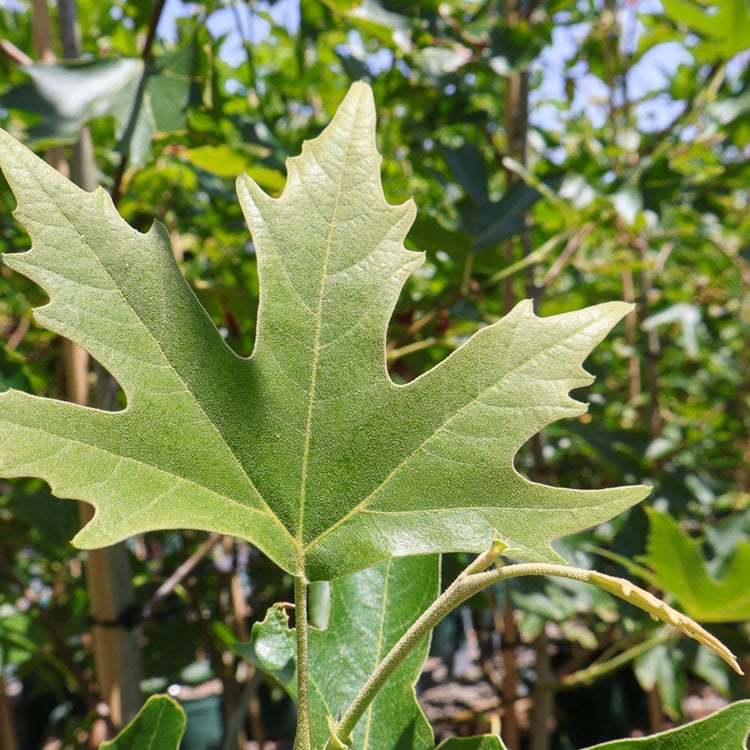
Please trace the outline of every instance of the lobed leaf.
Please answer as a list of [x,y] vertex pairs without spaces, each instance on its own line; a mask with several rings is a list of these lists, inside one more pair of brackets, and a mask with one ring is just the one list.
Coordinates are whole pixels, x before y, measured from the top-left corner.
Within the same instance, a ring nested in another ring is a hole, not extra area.
[[113,414],[10,390],[0,397],[0,475],[45,478],[56,495],[84,500],[97,508],[93,519],[74,539],[82,547],[104,546],[145,530],[192,527],[238,536],[256,545],[285,570],[312,580],[336,578],[390,557],[460,550],[481,552],[499,538],[513,555],[535,561],[560,561],[549,541],[606,520],[642,499],[649,490],[639,486],[587,491],[549,487],[529,481],[514,469],[514,453],[535,433],[554,420],[581,415],[587,406],[570,398],[569,391],[592,382],[580,364],[630,307],[622,303],[610,303],[547,318],[538,318],[527,300],[499,322],[482,330],[440,364],[408,385],[395,385],[387,373],[385,351],[387,325],[405,279],[422,261],[422,255],[404,250],[403,239],[414,217],[414,204],[387,205],[381,188],[372,93],[365,84],[354,84],[327,130],[289,161],[287,185],[279,199],[270,198],[247,175],[238,179],[239,200],[250,224],[258,260],[261,292],[253,356],[243,359],[229,349],[181,275],[162,225],[138,234],[118,216],[105,192],[83,193],[6,134],[0,135],[0,163],[18,200],[17,216],[32,236],[32,250],[5,256],[5,263],[43,286],[51,301],[36,311],[37,322],[83,346],[115,376],[126,394],[127,408]]

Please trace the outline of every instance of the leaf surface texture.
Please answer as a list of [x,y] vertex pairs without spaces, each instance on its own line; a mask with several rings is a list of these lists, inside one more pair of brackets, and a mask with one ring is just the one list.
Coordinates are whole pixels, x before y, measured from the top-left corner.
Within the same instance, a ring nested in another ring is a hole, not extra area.
[[559,560],[549,541],[610,518],[645,497],[643,486],[587,491],[548,487],[528,481],[513,468],[514,455],[523,443],[551,421],[582,414],[587,406],[570,398],[569,391],[592,382],[581,362],[630,307],[612,302],[548,318],[536,317],[528,300],[497,323],[481,330],[439,365],[407,385],[392,383],[385,365],[386,330],[401,287],[423,258],[402,244],[415,215],[414,204],[388,205],[381,187],[372,94],[365,84],[354,85],[326,130],[289,161],[287,184],[280,198],[270,198],[247,175],[237,180],[240,202],[248,220],[258,258],[260,289],[256,345],[251,358],[241,358],[229,349],[178,270],[165,229],[157,223],[146,235],[134,231],[118,216],[105,192],[83,193],[7,135],[0,136],[0,162],[20,205],[16,214],[32,236],[32,250],[5,256],[5,263],[45,288],[51,302],[35,311],[38,322],[82,345],[115,376],[125,392],[128,407],[114,414],[12,391],[0,396],[0,472],[5,476],[38,476],[48,481],[56,495],[84,500],[96,506],[95,518],[75,538],[80,547],[102,546],[151,529],[194,528],[230,534],[251,541],[288,572],[329,580],[391,557],[458,550],[481,551],[500,538],[514,556],[539,561]]

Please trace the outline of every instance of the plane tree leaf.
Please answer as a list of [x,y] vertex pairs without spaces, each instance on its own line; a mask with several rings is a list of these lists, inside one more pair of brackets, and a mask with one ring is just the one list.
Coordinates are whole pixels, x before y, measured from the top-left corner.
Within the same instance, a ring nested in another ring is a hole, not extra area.
[[136,716],[115,738],[100,745],[100,750],[144,750],[148,748],[159,748],[159,750],[178,750],[186,725],[186,716],[184,710],[168,695],[156,695],[149,698]]
[[750,588],[748,584],[748,572],[750,568],[750,542],[743,540],[738,543],[727,563],[720,578],[716,578],[709,572],[707,562],[702,552],[702,540],[693,538],[669,515],[650,510],[648,515],[650,524],[645,561],[653,570],[653,580],[656,585],[674,595],[685,612],[693,619],[704,622],[738,622],[750,619]]
[[632,739],[625,739],[596,745],[586,750],[688,750],[746,750],[747,746],[746,741],[750,732],[750,700],[736,702],[705,718],[649,737]]
[[[323,747],[330,733],[329,721],[336,721],[349,705],[382,659],[410,626],[434,600],[439,592],[439,562],[437,556],[415,556],[384,561],[364,570],[331,582],[331,608],[326,630],[309,630],[309,681],[313,747]],[[400,665],[374,700],[354,731],[352,747],[356,750],[431,750],[434,746],[433,733],[416,699],[414,687],[427,654],[429,644],[426,638]],[[281,606],[270,608],[264,622],[254,624],[251,642],[234,647],[240,654],[276,679],[296,701],[296,637]]]
[[581,363],[630,306],[612,302],[547,318],[536,317],[530,301],[522,302],[498,323],[484,328],[432,370],[404,386],[392,383],[385,364],[386,329],[402,285],[423,257],[402,247],[415,213],[412,201],[395,207],[385,201],[381,187],[372,94],[365,84],[354,85],[326,130],[288,162],[288,180],[280,198],[270,198],[247,175],[238,179],[239,200],[248,219],[258,259],[261,292],[253,356],[242,359],[229,349],[182,276],[172,254],[166,230],[157,222],[146,235],[134,231],[118,216],[105,192],[83,193],[6,134],[0,139],[0,163],[19,203],[16,215],[32,237],[32,250],[5,256],[5,263],[45,288],[51,302],[35,311],[38,323],[80,344],[112,373],[124,390],[128,406],[115,414],[11,390],[0,396],[0,473],[4,476],[39,476],[58,494],[94,504],[95,517],[74,539],[85,548],[108,545],[140,531],[192,527],[236,535],[256,545],[285,570],[312,580],[336,578],[390,557],[459,550],[482,551],[499,538],[510,555],[536,561],[559,561],[550,540],[606,520],[645,497],[646,487],[625,487],[590,491],[556,488],[528,481],[514,469],[514,453],[535,433],[554,420],[581,415],[587,408],[568,393],[591,382]]
[[133,163],[141,163],[149,151],[151,139],[158,134],[178,130],[186,126],[187,107],[199,78],[196,72],[199,47],[192,44],[145,62],[135,58],[108,59],[50,64],[37,63],[22,67],[30,80],[5,93],[0,99],[0,106],[40,114],[42,119],[29,129],[29,136],[35,143],[46,144],[75,141],[81,129],[91,120],[106,116],[114,117],[119,153],[128,154]]

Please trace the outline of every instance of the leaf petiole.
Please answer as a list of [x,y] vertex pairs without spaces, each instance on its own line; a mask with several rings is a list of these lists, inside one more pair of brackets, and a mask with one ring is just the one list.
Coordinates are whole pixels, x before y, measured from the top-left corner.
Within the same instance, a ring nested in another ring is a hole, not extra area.
[[297,648],[297,723],[295,739],[293,750],[312,750],[309,697],[308,686],[308,615],[307,608],[308,583],[303,575],[295,575],[294,580],[296,638]]

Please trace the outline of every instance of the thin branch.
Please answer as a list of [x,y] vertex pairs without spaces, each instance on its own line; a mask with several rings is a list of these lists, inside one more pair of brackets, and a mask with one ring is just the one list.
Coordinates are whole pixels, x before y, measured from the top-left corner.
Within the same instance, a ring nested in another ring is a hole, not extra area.
[[591,221],[583,225],[572,238],[570,238],[561,252],[547,272],[541,284],[542,288],[547,289],[562,271],[575,253],[580,247],[584,240],[593,230],[596,226],[595,222]]
[[[146,63],[151,56],[152,48],[156,34],[156,30],[163,11],[166,0],[159,0],[154,4],[149,18],[147,35],[141,53],[141,59]],[[122,197],[123,182],[129,158],[129,154],[123,153],[114,175],[112,186],[110,193],[113,204],[117,207]]]
[[155,2],[148,20],[148,29],[147,34],[141,54],[142,59],[145,61],[149,59],[151,55],[152,46],[155,39],[157,27],[165,5],[166,0],[159,0]]
[[630,663],[642,654],[654,647],[670,640],[674,637],[674,633],[662,628],[656,635],[622,651],[618,654],[604,661],[598,661],[587,667],[561,677],[559,681],[559,689],[561,690],[590,685],[599,679],[606,676]]
[[20,65],[30,65],[33,63],[33,59],[7,39],[0,39],[0,50],[6,57]]
[[143,608],[143,617],[147,618],[151,616],[155,610],[164,599],[169,596],[179,583],[184,580],[197,565],[210,551],[216,544],[221,539],[221,535],[217,533],[212,533],[206,541],[175,570],[169,578],[161,585]]

